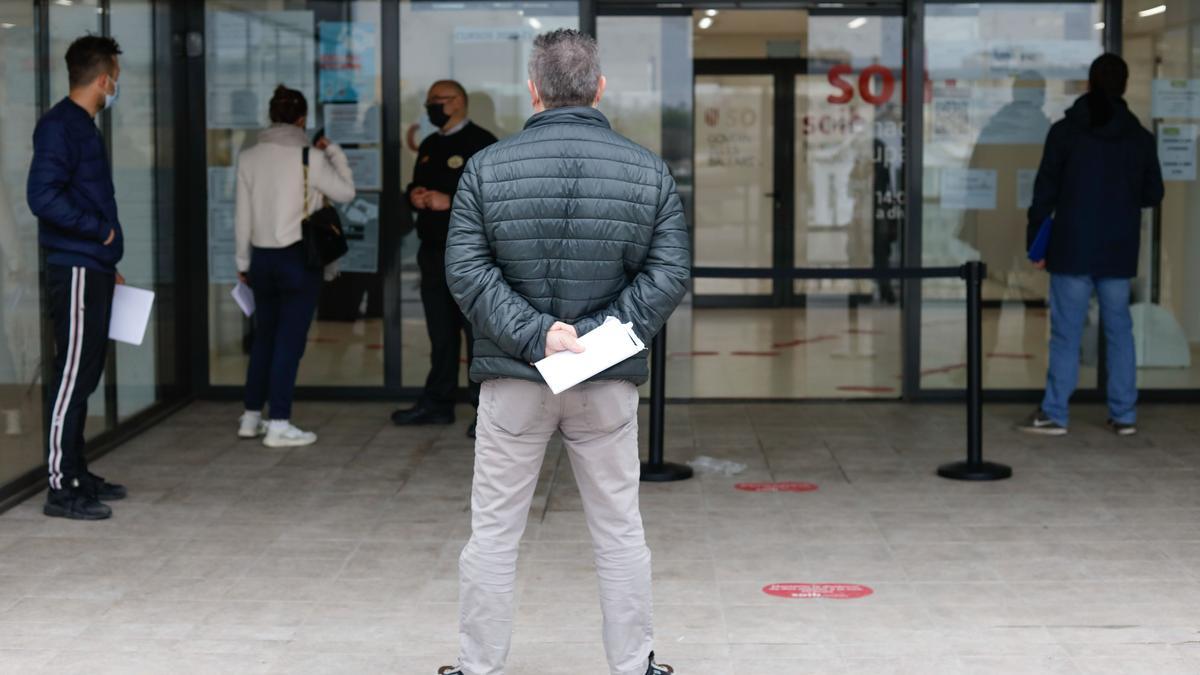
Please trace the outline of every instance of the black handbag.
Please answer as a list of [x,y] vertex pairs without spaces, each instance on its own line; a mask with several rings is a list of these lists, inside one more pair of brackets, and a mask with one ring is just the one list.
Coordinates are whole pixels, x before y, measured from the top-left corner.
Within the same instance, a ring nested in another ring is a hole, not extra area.
[[[326,201],[321,208],[308,215],[302,221],[302,239],[307,263],[310,268],[321,269],[344,256],[348,251],[348,244],[337,210]],[[309,201],[309,148],[305,146],[303,150],[304,178],[304,205],[302,213],[307,212]]]

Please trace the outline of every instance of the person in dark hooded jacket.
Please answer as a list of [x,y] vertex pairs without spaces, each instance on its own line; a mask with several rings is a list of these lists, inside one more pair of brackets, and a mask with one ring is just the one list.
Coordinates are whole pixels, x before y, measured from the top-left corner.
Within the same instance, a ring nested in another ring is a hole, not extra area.
[[1142,209],[1158,205],[1165,195],[1154,136],[1142,126],[1123,100],[1129,69],[1121,57],[1106,53],[1094,60],[1089,72],[1089,89],[1049,131],[1035,183],[1033,202],[1028,212],[1027,247],[1031,246],[1045,219],[1053,217],[1045,259],[1034,264],[1050,272],[1050,308],[1051,330],[1047,384],[1042,403],[1021,428],[1026,431],[1051,435],[1068,433],[1068,401],[1077,383],[1081,341],[1091,296],[1097,294],[1107,351],[1109,428],[1121,436],[1136,433],[1136,359],[1130,305],[1131,278],[1137,275]]

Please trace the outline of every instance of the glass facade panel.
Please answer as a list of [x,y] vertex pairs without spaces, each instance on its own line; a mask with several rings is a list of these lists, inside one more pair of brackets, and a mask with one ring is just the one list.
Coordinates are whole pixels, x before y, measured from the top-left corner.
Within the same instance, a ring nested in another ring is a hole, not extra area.
[[[401,146],[401,183],[390,188],[404,191],[412,179],[419,143],[437,129],[426,118],[424,106],[429,87],[436,81],[449,78],[462,84],[469,96],[469,119],[500,138],[517,133],[531,114],[526,65],[533,39],[539,33],[565,27],[576,28],[579,22],[577,2],[483,2],[451,3],[402,0],[400,4]],[[401,279],[400,298],[402,330],[402,386],[422,388],[430,369],[430,346],[420,294],[420,274],[416,259],[419,241],[407,203],[398,230],[402,239],[398,259]],[[467,368],[462,367],[459,374],[460,385],[467,386]]]
[[1196,137],[1200,122],[1200,106],[1169,106],[1172,93],[1184,92],[1184,101],[1200,90],[1200,1],[1168,2],[1165,12],[1143,16],[1138,13],[1159,3],[1127,2],[1125,6],[1123,52],[1131,71],[1126,99],[1141,122],[1157,135],[1166,188],[1162,207],[1145,214],[1138,278],[1134,280],[1133,306],[1139,387],[1161,389],[1200,388],[1200,198],[1198,193]]
[[[1048,275],[1033,268],[1025,258],[1026,211],[1048,127],[1086,90],[1088,66],[1102,51],[1101,3],[941,3],[928,5],[925,29],[927,44],[924,133],[922,265],[957,265],[969,260],[983,260],[989,268],[983,291],[983,383],[989,389],[1041,389],[1045,383],[1049,329],[1046,308]],[[959,323],[954,332],[961,332],[965,316],[961,309],[965,285],[957,278],[922,284],[922,373],[966,361],[963,342],[940,340],[939,326]],[[1097,386],[1095,321],[1085,337],[1079,387]],[[962,388],[966,370],[957,369],[950,376],[922,377],[926,388]]]
[[42,380],[41,305],[38,261],[37,224],[26,204],[24,188],[32,151],[32,137],[38,114],[35,17],[33,3],[4,0],[0,5],[0,487],[44,463],[43,410],[44,384]]
[[209,336],[210,382],[215,385],[243,385],[248,361],[251,324],[229,295],[236,281],[233,238],[237,153],[255,143],[259,132],[269,126],[268,104],[276,86],[282,84],[305,93],[309,111],[307,125],[311,136],[319,130],[346,150],[359,192],[354,201],[338,207],[352,249],[338,264],[339,276],[325,283],[296,381],[299,386],[381,386],[383,382],[383,276],[380,266],[380,193],[382,189],[381,48],[380,3],[376,1],[338,2],[232,2],[211,0],[206,4],[208,181],[207,202],[209,241]]
[[[125,242],[125,256],[119,268],[128,285],[160,291],[159,265],[172,261],[171,239],[159,238],[157,216],[157,127],[155,84],[155,13],[149,0],[117,0],[110,5],[112,33],[122,46],[121,97],[111,113],[111,139],[113,174]],[[116,356],[115,369],[118,422],[157,403],[159,352],[157,324],[170,320],[171,305],[159,301],[141,346],[115,342]]]

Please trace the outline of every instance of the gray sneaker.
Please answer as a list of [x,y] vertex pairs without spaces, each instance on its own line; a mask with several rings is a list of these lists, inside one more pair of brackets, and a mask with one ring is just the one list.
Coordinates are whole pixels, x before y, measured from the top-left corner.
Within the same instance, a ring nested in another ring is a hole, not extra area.
[[1025,422],[1018,426],[1018,429],[1024,432],[1043,435],[1057,436],[1066,435],[1068,431],[1067,427],[1061,425],[1055,422],[1051,419],[1039,408],[1027,418]]
[[1106,423],[1110,431],[1119,436],[1129,436],[1134,435],[1138,432],[1136,424],[1129,424],[1117,422],[1109,418]]

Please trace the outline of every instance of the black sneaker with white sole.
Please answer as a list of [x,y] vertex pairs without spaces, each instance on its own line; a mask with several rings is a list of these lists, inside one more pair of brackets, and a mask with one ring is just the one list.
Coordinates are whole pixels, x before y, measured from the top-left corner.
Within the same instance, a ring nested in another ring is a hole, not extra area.
[[1110,418],[1108,419],[1106,424],[1110,431],[1119,436],[1129,436],[1137,434],[1137,430],[1136,424],[1129,424],[1117,422]]
[[1068,431],[1067,427],[1061,425],[1051,419],[1039,408],[1027,418],[1018,428],[1022,431],[1029,433],[1044,435],[1057,436],[1066,435]]
[[456,666],[443,666],[437,670],[437,675],[463,675],[463,671]]
[[669,665],[656,663],[654,652],[650,652],[650,661],[645,675],[670,675],[675,672],[673,667]]

